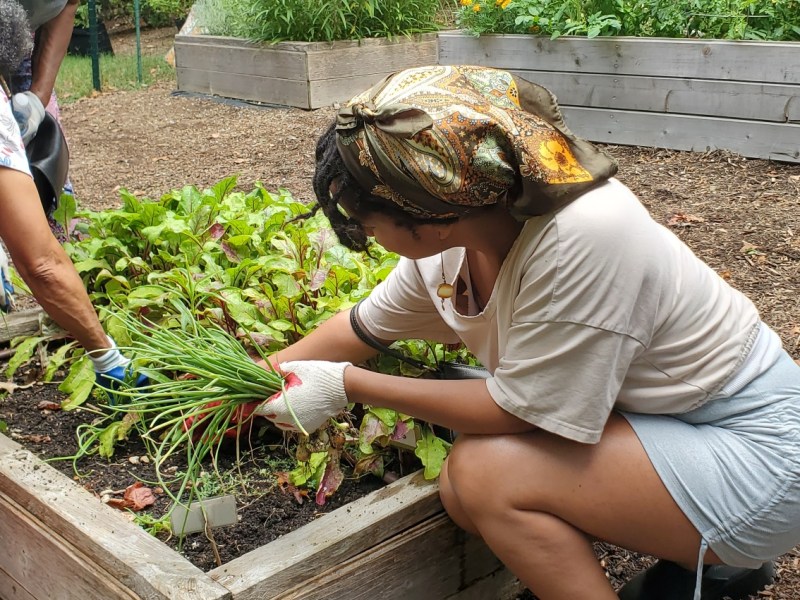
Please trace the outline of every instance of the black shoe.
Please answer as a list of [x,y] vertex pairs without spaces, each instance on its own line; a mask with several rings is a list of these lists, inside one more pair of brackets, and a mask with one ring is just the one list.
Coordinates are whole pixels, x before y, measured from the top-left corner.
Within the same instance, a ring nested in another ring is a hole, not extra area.
[[[619,590],[618,597],[622,600],[692,600],[696,579],[696,573],[669,561],[659,560],[651,567],[636,575]],[[704,566],[702,578],[701,600],[722,600],[727,597],[733,600],[745,600],[750,596],[756,594],[774,580],[774,563],[767,562],[757,569],[748,569],[719,565]]]

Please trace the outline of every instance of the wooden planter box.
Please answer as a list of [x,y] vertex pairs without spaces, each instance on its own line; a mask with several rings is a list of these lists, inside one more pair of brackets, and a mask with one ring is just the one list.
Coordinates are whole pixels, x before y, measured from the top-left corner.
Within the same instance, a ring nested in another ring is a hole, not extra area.
[[410,67],[437,64],[437,35],[432,33],[412,37],[382,38],[327,43],[311,42],[284,42],[271,45],[258,45],[236,38],[191,34],[178,34],[174,45],[178,89],[264,103],[314,109],[349,100],[353,95],[377,82],[390,73]]
[[502,68],[551,89],[559,99],[568,125],[578,136],[600,142],[700,151],[726,149],[751,157],[800,163],[800,43],[615,37],[565,37],[554,39],[530,35],[487,35],[476,37],[454,32],[439,33],[439,64],[472,64]]
[[4,600],[43,600],[83,598],[123,599],[228,600],[375,600],[511,600],[520,590],[517,580],[501,565],[481,541],[463,533],[443,513],[436,486],[415,473],[330,513],[264,546],[206,573],[129,521],[121,511],[110,508],[67,477],[8,438],[0,434],[0,535],[5,551],[0,553],[0,597]]

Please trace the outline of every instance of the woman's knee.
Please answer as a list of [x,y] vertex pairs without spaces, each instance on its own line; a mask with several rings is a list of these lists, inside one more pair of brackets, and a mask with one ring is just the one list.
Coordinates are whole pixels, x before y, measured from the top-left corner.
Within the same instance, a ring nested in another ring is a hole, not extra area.
[[448,460],[446,460],[441,471],[439,479],[439,495],[443,506],[450,517],[457,525],[466,531],[473,534],[478,535],[477,529],[463,508],[460,501],[451,484],[449,476]]
[[[474,510],[486,511],[491,510],[492,506],[501,511],[506,509],[513,500],[513,487],[518,484],[514,475],[514,466],[519,459],[519,443],[522,437],[514,435],[491,436],[467,435],[458,435],[447,459],[446,492],[458,499],[460,507],[468,514]],[[529,471],[535,461],[535,451],[526,442],[525,462]],[[536,434],[524,434],[528,436]]]

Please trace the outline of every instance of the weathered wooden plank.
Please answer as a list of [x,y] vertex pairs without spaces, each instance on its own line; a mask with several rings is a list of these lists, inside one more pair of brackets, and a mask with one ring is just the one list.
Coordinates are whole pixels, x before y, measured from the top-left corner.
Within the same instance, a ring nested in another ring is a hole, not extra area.
[[[311,52],[334,48],[353,48],[358,47],[367,49],[373,51],[382,46],[396,46],[399,44],[418,44],[438,40],[438,33],[424,33],[405,36],[397,36],[373,38],[366,38],[359,40],[344,40],[332,42],[306,42],[304,47],[307,52]],[[297,42],[284,42],[288,44],[302,44]]]
[[532,70],[512,70],[515,75],[548,88],[556,95],[561,105],[660,112],[671,114],[697,115],[778,122],[800,122],[800,86],[743,82],[715,81],[685,78],[625,76]]
[[598,37],[591,39],[575,36],[567,36],[551,40],[547,37],[528,35],[484,35],[477,38],[456,32],[439,32],[439,64],[470,64],[498,67],[511,70],[528,69],[535,65],[537,70],[564,71],[648,76],[799,84],[800,42],[769,42],[618,37]]
[[347,100],[358,90],[378,81],[391,72],[409,67],[436,63],[438,56],[437,34],[424,34],[419,36],[369,39],[328,43],[284,42],[272,45],[257,45],[233,38],[191,35],[177,35],[175,46],[178,89],[274,104],[312,109]]
[[[381,78],[392,72],[411,67],[436,64],[438,59],[438,43],[434,36],[426,41],[412,42],[400,37],[392,43],[374,44],[367,44],[360,46],[335,47],[329,50],[311,50],[307,53],[309,81],[343,78],[366,75],[377,75]],[[359,88],[350,88],[348,98],[361,89]]]
[[[122,514],[107,506],[67,477],[3,435],[0,435],[0,488],[5,498],[13,502],[70,546],[79,549],[90,562],[142,598],[148,600],[221,600],[231,598],[230,593],[181,556],[126,519]],[[43,570],[37,576],[43,580],[48,578],[48,570]],[[16,518],[0,514],[0,520],[11,520]]]
[[188,69],[181,67],[177,67],[178,89],[185,91],[196,92],[271,104],[310,108],[308,85],[306,81],[294,81],[264,77],[244,76],[240,74],[215,71]]
[[9,574],[4,571],[2,564],[0,564],[0,597],[4,600],[38,600],[31,595],[30,595],[23,584],[15,579]]
[[291,81],[306,81],[307,63],[306,53],[288,48],[270,47],[236,44],[206,44],[179,42],[175,42],[176,65],[183,69],[215,71],[238,76],[256,76]]
[[314,109],[329,106],[337,102],[342,103],[347,101],[359,91],[367,89],[378,82],[387,75],[383,73],[363,75],[312,81],[308,83],[309,103],[309,108]]
[[0,344],[8,342],[16,337],[22,336],[39,335],[60,335],[64,333],[62,329],[55,324],[40,307],[23,310],[0,315]]
[[566,123],[574,133],[592,141],[628,145],[648,146],[693,151],[704,151],[716,149],[726,149],[748,157],[800,163],[800,124],[784,124],[680,115],[670,115],[632,111],[622,111],[566,106],[563,110]]
[[[492,584],[491,592],[481,598],[504,600],[515,597],[520,590],[515,579],[494,556],[482,542],[465,534],[445,514],[440,514],[348,560],[333,566],[299,585],[276,596],[271,600],[327,600],[333,598],[346,598],[350,600],[373,600],[378,596],[383,600],[425,600],[462,599],[461,591],[489,577]],[[420,561],[422,553],[430,559]],[[376,588],[376,582],[380,582],[380,592]],[[249,600],[251,596],[244,596],[242,600]]]
[[231,46],[245,48],[265,47],[291,51],[306,52],[313,52],[329,50],[337,48],[365,48],[374,49],[381,46],[393,46],[399,43],[410,42],[420,43],[438,39],[438,33],[428,33],[405,36],[400,36],[346,40],[342,40],[331,42],[317,42],[287,41],[270,44],[266,43],[260,44],[240,38],[193,33],[187,34],[179,33],[175,38],[175,42],[187,45],[220,46]]
[[501,569],[479,580],[474,582],[468,587],[457,592],[453,595],[445,598],[442,600],[466,600],[509,599],[517,598],[524,589],[524,586],[506,569]]
[[91,557],[65,542],[54,532],[50,532],[47,527],[33,518],[12,500],[0,492],[0,538],[9,542],[25,540],[24,549],[16,552],[3,552],[0,558],[3,570],[18,582],[25,582],[24,592],[17,596],[13,589],[0,589],[0,598],[7,600],[16,597],[30,597],[43,600],[67,597],[67,589],[71,598],[106,598],[138,600],[139,596],[123,587],[106,573],[96,567]]
[[338,564],[415,525],[443,510],[438,497],[438,485],[425,481],[420,472],[403,478],[384,488],[329,513],[323,517],[283,536],[268,544],[209,572],[210,576],[230,590],[236,600],[261,600],[274,597],[288,589],[314,577],[321,571]]

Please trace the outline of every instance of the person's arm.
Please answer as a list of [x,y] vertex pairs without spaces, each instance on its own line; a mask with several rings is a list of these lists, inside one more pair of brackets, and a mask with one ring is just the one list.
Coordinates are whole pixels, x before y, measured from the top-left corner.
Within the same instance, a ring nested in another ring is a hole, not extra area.
[[58,325],[72,334],[87,351],[109,348],[109,342],[88,296],[83,283],[68,256],[51,232],[31,176],[19,171],[0,167],[0,236],[8,249],[15,267],[30,289],[39,304]]
[[[344,370],[344,388],[347,402],[367,404],[395,410],[464,433],[511,433],[533,430],[534,426],[501,409],[491,397],[483,380],[448,381],[391,376],[348,365]],[[376,351],[358,338],[350,324],[348,310],[334,316],[298,342],[270,357],[271,362],[275,365],[301,361],[328,361],[340,365],[344,362],[358,364],[375,355]],[[311,378],[305,382],[312,388],[318,385],[329,385],[310,371]],[[293,421],[277,408],[277,420],[290,425]],[[314,397],[312,404],[322,399],[321,390],[310,389],[309,393]],[[264,408],[261,413],[272,416],[273,410]],[[312,417],[311,422],[317,423],[319,418]]]
[[270,357],[270,361],[274,364],[281,362],[305,360],[321,360],[339,362],[350,362],[354,364],[359,364],[375,356],[377,352],[358,338],[350,323],[350,310],[345,310],[335,315],[320,325],[313,331],[287,348],[279,351]]
[[499,407],[491,396],[483,379],[453,380],[419,379],[386,375],[351,366],[345,370],[344,385],[348,401],[373,405],[394,410],[465,434],[501,434],[516,433],[534,430],[536,426],[518,418]]
[[32,58],[32,72],[33,76],[30,90],[41,100],[42,105],[46,107],[49,102],[61,64],[66,54],[73,31],[75,15],[80,0],[69,0],[60,14],[40,27],[37,41]]

